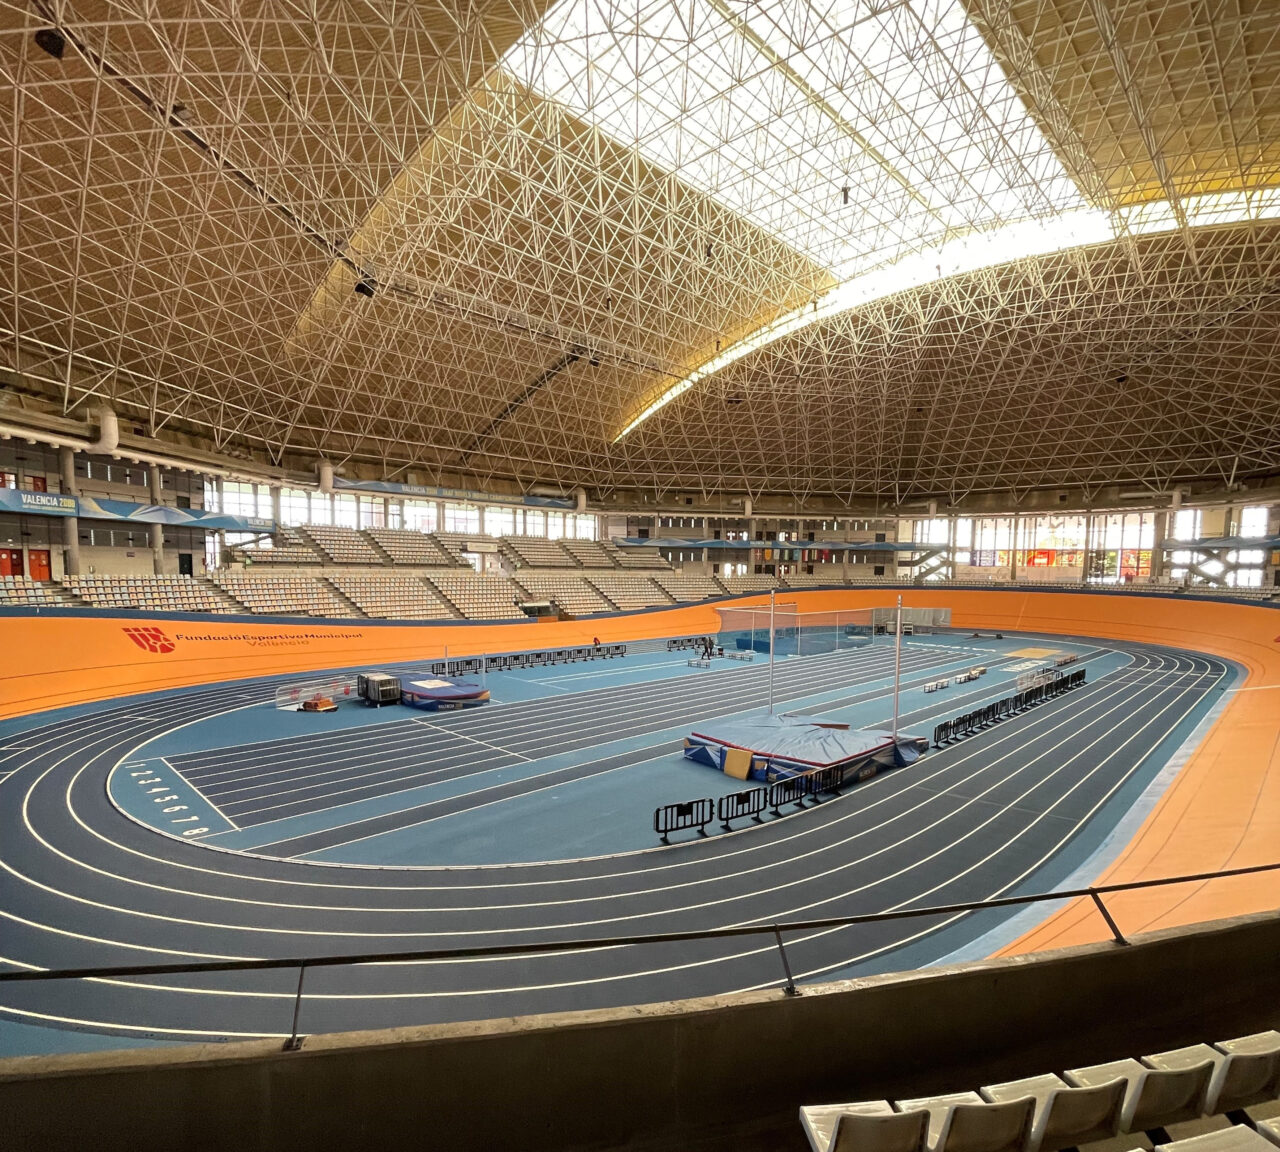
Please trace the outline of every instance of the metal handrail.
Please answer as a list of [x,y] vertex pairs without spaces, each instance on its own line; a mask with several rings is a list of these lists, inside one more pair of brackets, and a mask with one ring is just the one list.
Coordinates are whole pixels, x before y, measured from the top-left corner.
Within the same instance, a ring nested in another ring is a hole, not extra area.
[[768,934],[779,938],[782,932],[802,932],[930,916],[936,916],[1062,900],[1089,898],[1098,906],[1118,943],[1128,944],[1100,899],[1104,895],[1171,885],[1200,882],[1280,870],[1280,861],[1263,865],[1153,879],[902,910],[808,920],[664,933],[594,938],[524,944],[250,960],[238,960],[0,972],[0,983],[56,980],[345,966],[359,964],[457,960],[488,957],[529,955]]

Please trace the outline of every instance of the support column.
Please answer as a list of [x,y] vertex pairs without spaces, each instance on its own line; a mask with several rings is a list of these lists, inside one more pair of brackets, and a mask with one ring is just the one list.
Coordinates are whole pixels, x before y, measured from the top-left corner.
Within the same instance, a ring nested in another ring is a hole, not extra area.
[[[220,528],[217,533],[217,567],[222,568],[226,561],[226,531]],[[225,495],[224,478],[219,476],[215,478],[215,488],[217,504],[217,510],[221,515],[225,510]]]
[[[164,524],[150,524],[150,541],[154,575],[164,575],[164,542],[163,538]],[[161,472],[158,465],[153,464],[148,466],[151,500],[155,506],[163,503]]]
[[1018,578],[1017,553],[1019,545],[1020,515],[1014,512],[1011,528],[1010,571],[1010,582],[1016,582]]
[[278,529],[282,520],[282,489],[278,486],[272,486],[270,489],[271,517],[276,528]]
[[[63,519],[64,569],[66,575],[79,576],[81,572],[81,562],[78,529],[78,517],[72,516]],[[72,447],[62,446],[59,451],[61,479],[61,491],[67,495],[78,496],[78,486],[76,481],[74,465],[75,451]]]
[[1167,537],[1169,515],[1168,511],[1159,511],[1154,514],[1153,531],[1153,545],[1151,559],[1150,581],[1154,583],[1161,580],[1167,567],[1167,555],[1160,546]]

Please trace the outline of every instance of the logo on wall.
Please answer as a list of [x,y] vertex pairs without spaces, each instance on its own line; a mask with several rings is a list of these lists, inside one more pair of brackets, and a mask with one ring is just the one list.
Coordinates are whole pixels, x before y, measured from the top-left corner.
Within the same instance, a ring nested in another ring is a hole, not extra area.
[[172,652],[176,646],[175,642],[161,629],[157,627],[127,627],[122,630],[136,645],[147,651],[160,654]]

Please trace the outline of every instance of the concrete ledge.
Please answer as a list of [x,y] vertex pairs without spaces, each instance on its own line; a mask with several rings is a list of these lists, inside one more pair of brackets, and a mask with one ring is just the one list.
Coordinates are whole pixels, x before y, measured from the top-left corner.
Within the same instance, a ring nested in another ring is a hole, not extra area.
[[765,992],[618,1009],[312,1037],[298,1053],[283,1053],[274,1041],[0,1060],[0,1147],[20,1149],[148,1152],[153,1149],[322,1152],[370,1148],[555,1150],[600,1149],[803,1149],[796,1114],[799,1104],[944,1091],[1202,1040],[1218,1039],[1280,1025],[1280,913],[1265,913],[1143,935],[1128,947],[1106,944],[809,987],[796,999]]

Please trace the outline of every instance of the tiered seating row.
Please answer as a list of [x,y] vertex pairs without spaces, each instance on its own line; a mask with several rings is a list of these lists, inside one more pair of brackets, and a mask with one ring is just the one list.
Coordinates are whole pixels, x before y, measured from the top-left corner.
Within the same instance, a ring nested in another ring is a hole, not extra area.
[[719,579],[729,593],[738,594],[770,590],[780,586],[778,579],[774,576],[769,574],[750,574],[734,576],[724,576]]
[[442,571],[425,576],[444,598],[464,616],[471,619],[524,619],[524,614],[517,604],[525,596],[505,577],[463,572]]
[[221,602],[204,586],[187,576],[137,576],[83,575],[65,577],[65,584],[85,602],[95,607],[114,608],[122,607],[163,611],[231,612],[235,610]]
[[621,549],[611,541],[600,541],[601,548],[612,560],[617,567],[627,569],[671,569],[670,563],[653,548],[627,550]]
[[580,576],[575,574],[535,572],[523,568],[517,574],[517,581],[521,588],[525,589],[531,599],[552,601],[567,613],[578,615],[609,612],[612,607],[599,593]]
[[432,536],[418,531],[380,528],[365,529],[367,535],[392,559],[393,563],[423,567],[450,567],[459,564]]
[[559,541],[541,537],[508,536],[500,538],[505,553],[520,567],[545,568],[578,568],[577,560],[562,547]]
[[58,583],[37,581],[21,576],[1,576],[0,581],[0,604],[17,605],[73,605],[77,602]]
[[670,572],[658,572],[653,578],[676,602],[692,602],[724,596],[725,592],[724,586],[712,576],[697,573],[689,574]]
[[350,617],[352,611],[322,579],[307,575],[273,575],[269,577],[229,572],[216,573],[213,579],[229,595],[255,614],[301,614],[313,616]]
[[374,618],[397,619],[456,619],[458,614],[426,581],[406,575],[357,574],[328,574],[327,579],[365,614]]
[[360,533],[352,528],[339,526],[307,525],[302,530],[315,546],[329,559],[337,563],[363,565],[380,565],[384,563],[383,555]]
[[987,1086],[979,1090],[891,1102],[886,1100],[800,1108],[801,1122],[814,1152],[847,1152],[864,1149],[886,1152],[1056,1152],[1127,1134],[1147,1133],[1156,1147],[1186,1152],[1249,1152],[1267,1145],[1246,1123],[1169,1144],[1164,1130],[1168,1125],[1224,1116],[1238,1121],[1244,1108],[1275,1101],[1280,1094],[1280,1032],[1268,1031],[1211,1045],[1197,1044],[1136,1059],[1126,1059]]
[[674,601],[649,578],[638,574],[614,572],[610,573],[593,573],[584,577],[619,610],[628,611],[669,604]]
[[577,562],[583,568],[611,569],[617,566],[602,546],[594,540],[565,539],[560,542],[563,547]]

